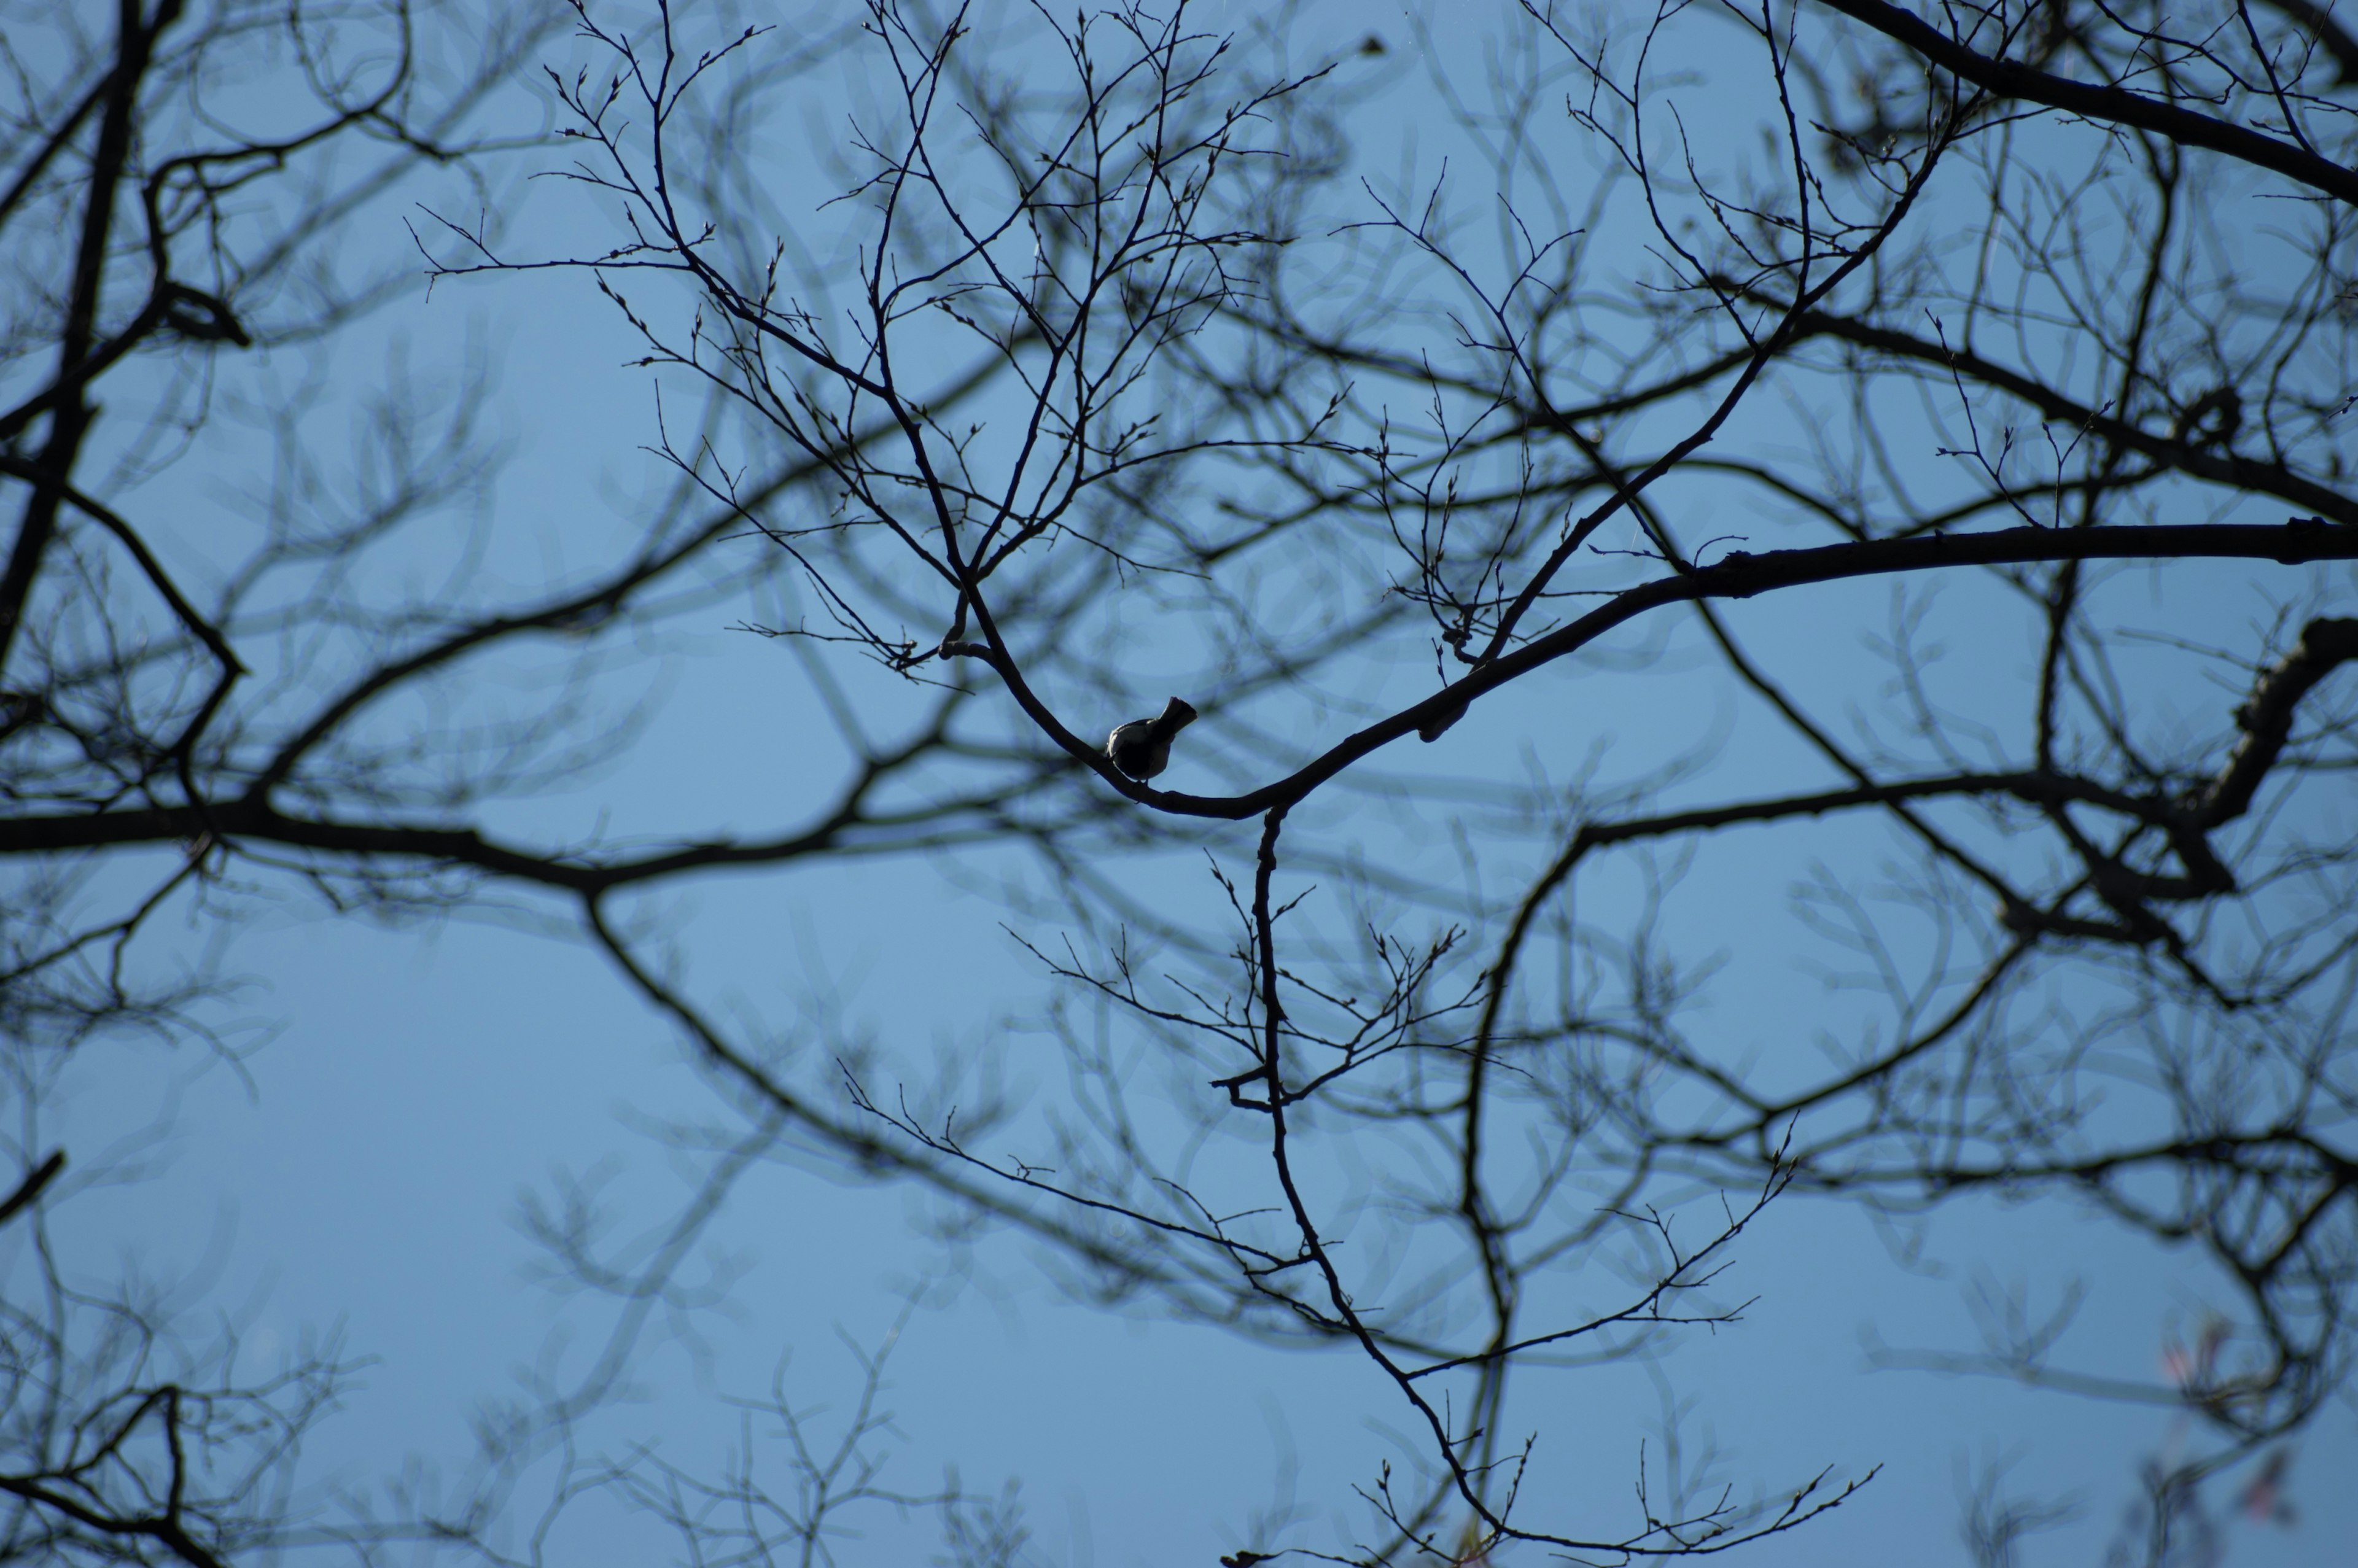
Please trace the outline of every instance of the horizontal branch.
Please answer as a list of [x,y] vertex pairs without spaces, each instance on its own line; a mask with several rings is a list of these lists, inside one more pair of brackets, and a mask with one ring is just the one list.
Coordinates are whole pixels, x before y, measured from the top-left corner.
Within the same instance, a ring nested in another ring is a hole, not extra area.
[[[594,860],[570,853],[523,848],[489,839],[473,827],[386,822],[361,822],[287,815],[264,801],[246,799],[90,814],[35,814],[0,821],[0,856],[64,853],[104,848],[194,841],[203,838],[252,840],[362,860],[391,859],[471,869],[583,896],[700,871],[767,865],[821,852],[855,853],[870,847],[849,837],[857,828],[894,826],[838,816],[800,833],[756,840],[716,839],[683,845],[629,859]],[[911,847],[897,842],[877,849]]]
[[2179,1173],[2196,1169],[2237,1181],[2296,1179],[2321,1183],[2335,1192],[2358,1191],[2358,1152],[2340,1151],[2303,1126],[2281,1124],[2262,1129],[2167,1139],[2134,1147],[2035,1159],[2006,1157],[1977,1164],[1865,1166],[1845,1171],[1812,1166],[1807,1155],[1796,1161],[1796,1181],[1809,1190],[1830,1193],[1919,1188],[1933,1195],[1987,1187],[2017,1189],[2035,1183],[2071,1182],[2085,1189],[2156,1166]]
[[[1475,700],[1590,643],[1612,629],[1657,608],[1708,599],[1744,598],[1790,587],[1920,570],[2071,559],[2211,557],[2302,561],[2358,559],[2358,528],[2299,523],[2275,527],[2222,524],[2056,530],[2034,527],[1729,557],[1717,564],[1630,589],[1582,618],[1478,668],[1463,680],[1347,738],[1295,773],[1242,795],[1214,797],[1160,791],[1109,776],[1125,795],[1175,815],[1234,820],[1300,800],[1359,760],[1426,726],[1444,728]],[[701,871],[764,865],[818,852],[855,852],[863,847],[845,837],[859,827],[889,825],[833,817],[799,833],[759,840],[709,839],[628,859],[600,860],[501,843],[469,827],[356,821],[291,815],[251,795],[240,799],[114,812],[31,814],[0,821],[0,856],[50,854],[120,846],[193,841],[209,834],[365,859],[388,858],[460,867],[582,895]],[[1924,781],[1838,792],[1783,806],[1804,814],[1993,786],[2027,799],[2093,797],[2087,786],[2027,773],[1967,781]],[[1702,829],[1760,816],[1761,806],[1749,803],[1648,822],[1647,830]],[[1065,747],[1101,765],[1098,751],[1064,730]],[[2100,803],[2142,814],[2152,803],[2108,797]]]
[[2200,524],[2055,529],[2032,526],[1990,532],[1873,541],[1760,554],[1733,553],[1717,564],[1651,581],[1617,595],[1598,609],[1476,669],[1461,681],[1345,739],[1297,772],[1247,794],[1222,797],[1158,791],[1124,780],[1087,743],[1059,736],[1126,795],[1175,815],[1236,820],[1296,803],[1361,759],[1413,732],[1441,733],[1475,700],[1593,643],[1608,632],[1658,608],[1713,599],[1739,599],[1790,588],[1860,578],[1940,569],[2073,560],[2218,558],[2299,563],[2358,559],[2358,528],[2298,519],[2282,525]]

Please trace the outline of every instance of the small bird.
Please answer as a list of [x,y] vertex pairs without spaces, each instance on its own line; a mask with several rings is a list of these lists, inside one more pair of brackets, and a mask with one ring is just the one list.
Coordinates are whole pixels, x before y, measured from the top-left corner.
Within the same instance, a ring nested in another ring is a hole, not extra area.
[[1161,773],[1168,764],[1173,740],[1180,730],[1198,717],[1195,709],[1183,699],[1173,697],[1158,719],[1132,720],[1117,727],[1109,735],[1106,749],[1110,762],[1125,775],[1141,782]]

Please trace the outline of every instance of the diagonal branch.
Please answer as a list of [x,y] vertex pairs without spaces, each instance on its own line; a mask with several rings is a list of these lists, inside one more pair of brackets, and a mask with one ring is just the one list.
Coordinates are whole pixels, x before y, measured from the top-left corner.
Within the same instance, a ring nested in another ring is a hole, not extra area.
[[1985,56],[1924,21],[1914,13],[1882,0],[1821,0],[1825,5],[1905,46],[1932,64],[1994,94],[2012,100],[2040,103],[2095,121],[2148,131],[2185,146],[2201,147],[2278,174],[2349,204],[2358,205],[2358,171],[2291,143],[2115,85],[2082,82],[2020,63]]

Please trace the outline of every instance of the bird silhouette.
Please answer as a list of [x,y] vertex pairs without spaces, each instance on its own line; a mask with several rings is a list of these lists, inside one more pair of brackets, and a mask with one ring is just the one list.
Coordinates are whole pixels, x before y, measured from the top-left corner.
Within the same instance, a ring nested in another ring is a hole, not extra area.
[[1171,697],[1162,714],[1155,719],[1132,720],[1117,727],[1110,734],[1105,750],[1114,766],[1131,779],[1143,781],[1160,774],[1168,765],[1173,740],[1178,731],[1198,716],[1195,709],[1182,698]]

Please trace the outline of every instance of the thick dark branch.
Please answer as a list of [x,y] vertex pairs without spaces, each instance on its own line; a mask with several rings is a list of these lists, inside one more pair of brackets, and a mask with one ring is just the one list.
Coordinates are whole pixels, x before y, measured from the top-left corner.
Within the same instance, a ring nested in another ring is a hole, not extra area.
[[[0,856],[59,853],[111,847],[194,841],[208,835],[231,840],[246,839],[360,859],[395,859],[438,866],[470,868],[520,881],[586,895],[699,871],[768,865],[821,852],[851,853],[869,848],[856,838],[857,829],[888,825],[837,811],[804,832],[760,840],[719,839],[689,844],[637,858],[599,860],[557,852],[523,849],[488,839],[473,828],[325,819],[285,815],[264,802],[248,799],[99,814],[27,816],[0,822]],[[936,816],[967,806],[979,813],[999,802],[1000,791],[990,796],[953,803]],[[880,849],[904,849],[911,846],[897,840]]]
[[1741,598],[1812,584],[1923,570],[2068,560],[2216,558],[2302,562],[2358,559],[2358,528],[2298,519],[2282,525],[2200,524],[2052,529],[2039,527],[1849,544],[1757,555],[1737,552],[1713,566],[1642,585],[1470,674],[1463,680],[1349,737],[1292,774],[1243,795],[1211,797],[1153,790],[1121,778],[1096,749],[1057,726],[1049,731],[1068,752],[1084,759],[1123,795],[1174,814],[1233,820],[1300,800],[1359,760],[1411,733],[1445,730],[1470,702],[1594,643],[1606,633],[1653,610],[1685,602]]
[[2256,789],[2273,765],[2288,739],[2296,707],[2307,693],[2342,664],[2358,659],[2358,619],[2321,619],[2309,622],[2296,649],[2266,674],[2234,717],[2245,734],[2224,772],[2201,802],[2205,827],[2238,816],[2247,810]]
[[175,1515],[118,1517],[93,1509],[42,1483],[42,1479],[0,1476],[0,1490],[66,1516],[83,1527],[103,1535],[152,1539],[192,1568],[229,1568],[225,1562],[195,1541]]
[[[117,193],[134,152],[136,100],[157,36],[178,17],[181,0],[162,0],[152,24],[142,19],[140,0],[118,0],[117,53],[93,149],[71,287],[58,338],[59,379],[70,378],[89,354],[98,319]],[[5,569],[0,569],[0,668],[5,665],[54,530],[60,496],[56,481],[37,481],[26,506]],[[37,467],[47,476],[71,473],[92,415],[80,393],[53,408],[49,431]]]
[[66,1162],[65,1152],[58,1150],[25,1176],[15,1190],[4,1200],[0,1200],[0,1226],[4,1226],[35,1200],[64,1169]]
[[1798,1180],[1811,1188],[1831,1192],[1917,1186],[1942,1193],[1987,1186],[2015,1187],[2026,1183],[2065,1181],[2093,1185],[2143,1167],[2158,1166],[2175,1172],[2200,1168],[2241,1178],[2278,1179],[2295,1175],[2326,1184],[2335,1193],[2358,1192],[2358,1155],[2338,1150],[2307,1130],[2276,1127],[2247,1132],[2228,1132],[2169,1140],[2105,1152],[2028,1159],[2006,1158],[1979,1164],[1952,1162],[1930,1170],[1919,1165],[1828,1172],[1803,1164]]
[[2358,171],[2282,140],[2114,85],[2085,83],[2025,65],[1980,54],[1903,8],[1879,0],[1822,0],[1826,5],[1915,51],[1931,63],[2001,98],[2045,104],[2091,120],[2148,131],[2183,146],[2205,148],[2276,173],[2358,207]]

